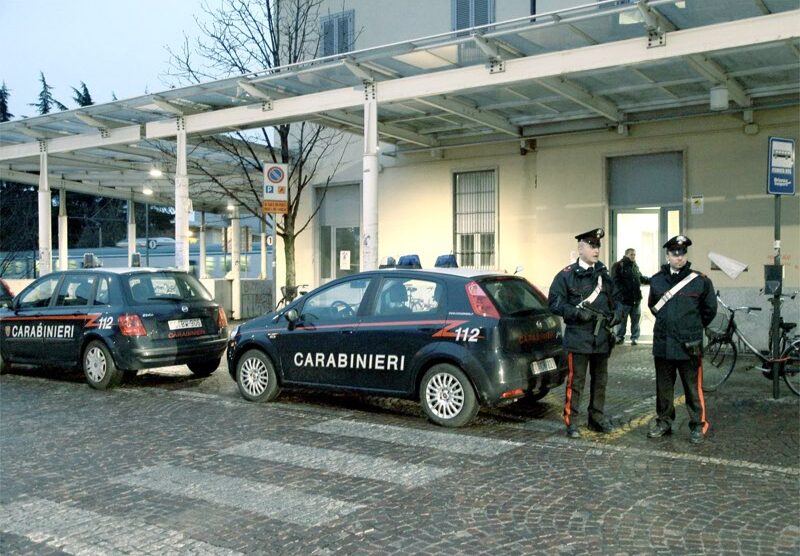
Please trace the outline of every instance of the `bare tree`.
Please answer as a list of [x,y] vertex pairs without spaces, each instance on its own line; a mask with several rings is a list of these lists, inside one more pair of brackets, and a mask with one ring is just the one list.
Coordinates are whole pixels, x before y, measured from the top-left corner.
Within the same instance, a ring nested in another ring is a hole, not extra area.
[[[277,68],[316,57],[319,51],[320,37],[318,22],[321,0],[222,0],[211,5],[207,1],[202,4],[203,15],[195,18],[201,35],[192,42],[185,38],[179,50],[169,49],[171,70],[168,74],[182,83],[194,83]],[[321,161],[332,154],[343,140],[343,133],[312,123],[302,122],[293,124],[288,123],[241,132],[204,137],[194,141],[194,147],[212,147],[226,155],[229,169],[231,164],[238,168],[240,175],[234,176],[209,164],[195,164],[190,170],[206,175],[205,184],[192,183],[219,194],[220,198],[233,198],[250,213],[261,218],[261,200],[263,185],[263,163],[284,163],[289,165],[289,212],[277,220],[276,232],[283,239],[286,264],[286,287],[296,285],[295,256],[295,238],[307,229],[319,209],[329,182],[338,165],[334,165],[330,175],[323,179],[317,176]],[[306,219],[297,219],[304,190],[314,182],[325,182],[325,187]]]

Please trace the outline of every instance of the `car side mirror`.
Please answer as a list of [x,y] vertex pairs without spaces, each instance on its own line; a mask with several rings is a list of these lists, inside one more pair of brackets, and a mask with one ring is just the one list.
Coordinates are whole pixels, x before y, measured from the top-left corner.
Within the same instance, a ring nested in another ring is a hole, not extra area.
[[293,329],[299,319],[299,315],[296,309],[292,308],[284,313],[284,317],[289,323],[289,329]]

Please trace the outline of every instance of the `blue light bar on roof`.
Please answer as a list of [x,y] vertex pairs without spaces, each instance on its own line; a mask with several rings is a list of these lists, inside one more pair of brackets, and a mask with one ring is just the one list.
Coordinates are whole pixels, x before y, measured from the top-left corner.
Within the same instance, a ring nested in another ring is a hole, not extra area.
[[414,254],[410,255],[401,256],[398,261],[396,267],[399,268],[422,269],[421,265],[420,260],[418,255]]
[[396,265],[396,261],[394,257],[389,256],[382,260],[380,264],[379,265],[379,269],[390,268],[394,268]]
[[459,268],[454,254],[447,254],[445,255],[438,256],[435,263],[435,267],[446,268]]

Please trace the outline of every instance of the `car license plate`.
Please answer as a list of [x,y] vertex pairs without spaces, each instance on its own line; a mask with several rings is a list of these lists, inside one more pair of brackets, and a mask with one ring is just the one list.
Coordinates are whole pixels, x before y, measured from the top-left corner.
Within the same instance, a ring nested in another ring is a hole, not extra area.
[[554,358],[549,358],[544,360],[538,361],[534,361],[531,365],[531,369],[533,374],[540,374],[549,371],[555,370],[557,367]]
[[172,320],[168,321],[168,325],[170,330],[179,330],[195,328],[201,328],[202,324],[201,319],[184,319],[180,320]]

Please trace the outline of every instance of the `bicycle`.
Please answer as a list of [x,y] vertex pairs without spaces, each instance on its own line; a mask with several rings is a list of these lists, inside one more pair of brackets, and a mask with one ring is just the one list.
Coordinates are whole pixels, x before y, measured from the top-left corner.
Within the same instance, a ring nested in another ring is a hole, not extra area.
[[[761,371],[766,378],[772,379],[772,360],[769,352],[762,352],[741,332],[735,321],[736,312],[744,312],[762,311],[760,307],[731,307],[724,303],[717,291],[717,301],[730,315],[727,323],[722,331],[705,330],[708,342],[705,348],[705,355],[703,365],[703,381],[702,388],[704,392],[713,392],[729,378],[735,368],[739,353],[737,345],[742,345],[749,352],[757,358],[761,365],[752,367]],[[800,396],[800,337],[790,337],[788,333],[796,327],[796,323],[788,323],[780,320],[780,356],[777,361],[780,365],[779,372],[789,388],[794,394]]]
[[301,291],[301,288],[307,288],[309,284],[300,284],[302,285],[288,286],[281,286],[280,289],[282,297],[275,306],[276,310],[281,307],[290,304],[298,295],[305,295],[308,291]]

